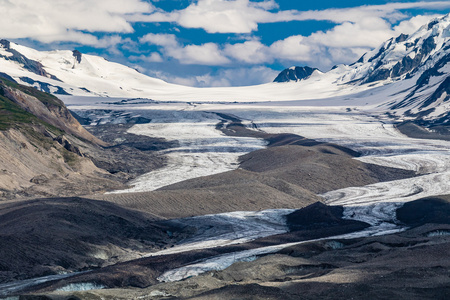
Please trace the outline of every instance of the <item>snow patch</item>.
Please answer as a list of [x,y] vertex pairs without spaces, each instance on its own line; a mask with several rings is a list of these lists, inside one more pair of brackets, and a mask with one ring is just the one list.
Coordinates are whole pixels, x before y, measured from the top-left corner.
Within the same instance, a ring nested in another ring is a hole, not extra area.
[[435,231],[434,231],[427,233],[426,237],[433,237],[446,236],[450,236],[450,230],[437,230]]
[[102,285],[94,283],[73,283],[60,288],[56,289],[56,291],[75,292],[73,291],[85,291],[102,289],[107,288],[103,285]]
[[195,236],[182,241],[182,242],[174,247],[146,255],[147,256],[154,256],[178,253],[188,251],[213,247],[219,247],[247,242],[260,238],[288,232],[285,216],[294,211],[293,209],[274,209],[255,212],[249,211],[241,211],[179,219],[176,221],[186,226],[192,226],[197,228]]

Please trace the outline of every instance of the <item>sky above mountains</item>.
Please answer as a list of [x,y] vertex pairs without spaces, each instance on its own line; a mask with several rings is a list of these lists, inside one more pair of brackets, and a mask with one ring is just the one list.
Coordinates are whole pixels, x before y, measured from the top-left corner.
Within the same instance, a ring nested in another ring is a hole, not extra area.
[[270,0],[96,0],[0,0],[0,37],[41,50],[77,49],[84,53],[95,54],[137,69],[141,72],[174,83],[195,86],[235,86],[271,82],[282,69],[295,65],[317,67],[325,72],[338,63],[353,63],[363,54],[393,36],[412,33],[430,19],[450,12],[450,1],[396,1],[324,0],[306,1]]

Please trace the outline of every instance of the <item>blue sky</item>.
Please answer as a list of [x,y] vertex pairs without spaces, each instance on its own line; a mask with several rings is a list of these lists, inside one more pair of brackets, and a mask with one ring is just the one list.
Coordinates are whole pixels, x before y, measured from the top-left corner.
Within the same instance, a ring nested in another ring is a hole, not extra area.
[[35,0],[0,0],[0,10],[2,14],[0,21],[0,37],[42,50],[65,49],[77,49],[84,53],[95,54],[137,69],[141,72],[171,82],[194,86],[232,86],[258,84],[272,81],[280,70],[295,65],[317,67],[326,72],[335,64],[354,62],[365,52],[376,47],[385,40],[403,33],[412,33],[431,18],[448,13],[450,9],[450,1],[371,1],[351,0],[329,1],[324,0],[306,1],[271,0]]

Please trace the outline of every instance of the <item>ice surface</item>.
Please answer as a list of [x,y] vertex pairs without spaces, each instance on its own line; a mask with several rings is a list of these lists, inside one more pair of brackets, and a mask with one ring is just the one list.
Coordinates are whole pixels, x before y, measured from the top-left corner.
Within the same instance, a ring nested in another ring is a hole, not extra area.
[[199,249],[205,249],[211,247],[218,247],[247,242],[259,238],[284,233],[288,231],[285,216],[295,210],[290,209],[275,209],[256,212],[248,211],[242,211],[193,217],[176,220],[185,226],[193,226],[197,228],[197,232],[194,236],[183,241],[174,247],[146,255],[153,256],[171,254]]
[[[180,146],[165,153],[169,160],[168,166],[148,177],[142,176],[136,182],[137,186],[152,189],[181,180],[177,175],[181,170],[193,177],[212,174],[207,165],[219,163],[226,170],[237,167],[235,154],[264,147],[264,143],[257,139],[239,139],[227,137],[214,128],[220,119],[214,112],[228,113],[243,119],[245,124],[254,124],[258,129],[270,133],[291,133],[325,142],[332,142],[361,152],[362,156],[356,159],[369,163],[415,171],[420,176],[413,178],[379,183],[361,187],[352,187],[329,192],[322,195],[329,205],[344,205],[344,217],[369,223],[371,227],[363,231],[327,239],[348,238],[395,233],[404,230],[397,220],[395,212],[403,203],[424,197],[450,193],[450,143],[446,141],[412,139],[400,133],[386,116],[380,113],[384,109],[376,107],[374,98],[392,93],[388,87],[379,87],[377,96],[363,93],[356,98],[346,100],[342,98],[324,100],[269,103],[197,103],[193,105],[178,103],[140,104],[140,113],[152,119],[152,123],[134,126],[129,132],[180,141]],[[263,222],[261,216],[255,217],[254,212],[239,212],[227,214],[195,218],[185,221],[200,224],[199,235],[173,248],[152,255],[161,255],[247,241],[258,237],[285,232],[284,224],[277,221]],[[252,259],[258,255],[274,252],[294,244],[285,244],[223,255],[167,272],[160,277],[161,281],[178,280],[212,270],[223,269],[237,261]],[[274,211],[267,215],[280,216],[287,213]],[[121,106],[122,110],[134,109],[130,106]],[[73,106],[82,110],[84,106]],[[208,229],[208,223],[213,225]]]
[[43,283],[51,281],[56,280],[62,279],[74,276],[75,275],[83,273],[81,272],[77,272],[73,273],[64,274],[56,275],[52,275],[36,278],[30,279],[11,282],[10,283],[0,284],[0,296],[6,296],[13,293],[18,292],[26,288]]
[[315,241],[339,239],[349,239],[361,237],[381,235],[386,234],[390,234],[404,230],[403,228],[394,228],[375,226],[362,231],[349,234],[341,235],[325,238],[277,245],[258,248],[244,251],[229,253],[210,258],[200,262],[175,269],[166,272],[157,278],[161,282],[171,282],[178,281],[207,272],[215,270],[222,270],[239,261],[251,261],[257,258],[257,256],[267,254],[274,253],[288,247]]
[[80,291],[85,291],[94,290],[103,289],[106,287],[105,286],[94,283],[71,283],[73,284],[69,284],[61,288],[59,288],[55,291],[63,291],[67,292]]
[[[248,106],[244,107],[222,108],[226,111],[244,119],[251,120],[258,128],[271,133],[293,133],[327,142],[332,142],[349,147],[363,153],[362,161],[393,167],[398,167],[413,170],[423,175],[414,178],[374,184],[367,186],[343,189],[327,193],[323,195],[329,205],[344,205],[344,218],[363,221],[372,225],[369,229],[361,232],[332,238],[350,238],[362,236],[388,234],[406,230],[397,221],[395,212],[403,203],[427,196],[450,193],[450,153],[448,149],[449,143],[445,141],[410,139],[399,132],[387,120],[354,110],[348,111],[341,108],[329,108],[325,109],[309,107],[276,107],[252,109]],[[218,270],[223,269],[235,262],[250,258],[254,256],[277,251],[293,244],[287,244],[224,255],[165,273],[159,279],[163,281],[171,281],[178,280],[212,270]]]
[[160,152],[167,157],[167,165],[163,168],[143,175],[130,182],[133,187],[129,189],[115,192],[116,193],[152,191],[167,185],[193,178],[220,173],[236,169],[238,165],[238,157],[249,152],[264,148],[267,143],[262,139],[242,137],[231,137],[225,135],[215,127],[222,120],[217,114],[195,111],[155,111],[141,114],[152,118],[151,123],[134,125],[128,132],[135,134],[159,138],[164,138],[169,141],[177,142],[180,146]]
[[[166,152],[169,162],[167,167],[138,178],[134,191],[153,189],[188,178],[212,174],[236,168],[237,156],[246,152],[264,147],[264,142],[257,139],[235,138],[227,137],[215,129],[215,124],[221,119],[215,114],[204,111],[212,111],[232,114],[244,120],[246,124],[255,124],[258,129],[270,133],[292,133],[325,142],[331,142],[348,147],[362,153],[361,161],[386,166],[412,170],[421,176],[390,182],[384,182],[362,187],[352,187],[330,192],[323,195],[329,204],[346,206],[349,211],[348,216],[363,214],[364,209],[359,209],[359,213],[354,213],[355,207],[364,207],[374,209],[373,205],[382,205],[382,203],[397,203],[396,205],[386,204],[393,211],[402,203],[428,196],[450,193],[450,160],[449,141],[412,139],[400,133],[387,118],[372,111],[366,111],[360,106],[350,108],[329,106],[319,101],[317,106],[304,105],[304,102],[255,104],[198,104],[194,107],[183,104],[171,104],[171,111],[167,112],[167,104],[163,104],[160,111],[157,104],[152,104],[144,114],[151,116],[152,120],[151,124],[136,125],[129,132],[158,137],[164,137],[181,142],[179,147]],[[375,224],[380,215],[370,216],[374,211],[365,213],[368,223]],[[382,220],[396,223],[391,215]]]

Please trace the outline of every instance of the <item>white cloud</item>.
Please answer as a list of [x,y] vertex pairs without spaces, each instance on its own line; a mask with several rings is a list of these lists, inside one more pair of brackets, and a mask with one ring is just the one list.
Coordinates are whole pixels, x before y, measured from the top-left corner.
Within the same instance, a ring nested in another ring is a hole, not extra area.
[[158,53],[156,52],[151,53],[148,57],[147,55],[147,61],[152,62],[163,62],[163,60],[162,56]]
[[336,26],[332,29],[326,32],[317,32],[312,34],[307,38],[306,43],[317,44],[330,47],[344,47],[348,48],[365,46],[366,47],[375,47],[385,40],[390,38],[392,35],[391,25],[382,19],[376,18],[369,18],[357,23],[346,22]]
[[314,11],[280,10],[275,0],[258,1],[244,0],[196,0],[185,9],[168,12],[159,10],[149,14],[134,14],[128,17],[128,21],[139,22],[166,22],[175,23],[186,28],[201,28],[210,33],[250,33],[258,30],[258,24],[265,23],[314,20],[323,21],[330,21],[339,24],[347,22],[366,22],[370,19],[384,19],[390,22],[394,22],[406,19],[408,16],[399,10],[412,9],[441,9],[450,8],[450,1],[425,1],[402,3],[390,3],[382,5],[368,5],[350,8],[318,10]]
[[184,27],[193,28],[202,28],[211,33],[248,33],[257,29],[259,21],[266,18],[270,15],[266,10],[276,8],[274,1],[254,2],[247,0],[238,0],[234,1],[220,0],[201,0],[193,4],[178,14],[177,23]]
[[278,74],[280,72],[264,66],[257,66],[259,67],[222,69],[214,73],[209,73],[202,75],[181,77],[157,71],[149,72],[151,76],[155,76],[168,82],[187,86],[204,87],[242,86],[254,85],[272,82]]
[[164,60],[160,54],[156,52],[154,52],[147,55],[134,56],[130,56],[127,58],[131,61],[147,62],[151,63],[158,62],[163,62]]
[[70,41],[103,47],[102,41],[87,32],[110,32],[125,33],[134,31],[132,27],[125,17],[136,13],[150,13],[154,9],[152,5],[142,0],[35,0],[0,0],[0,10],[2,14],[0,20],[0,37],[10,39],[29,38],[48,43],[58,41]]
[[247,41],[243,43],[230,44],[226,44],[223,51],[225,55],[238,61],[250,64],[254,64],[269,63],[273,61],[273,57],[269,54],[269,49],[270,48],[258,41]]
[[217,44],[211,43],[207,43],[200,45],[181,45],[177,40],[175,36],[171,34],[155,34],[151,33],[146,35],[139,39],[143,43],[147,43],[162,47],[161,48],[164,56],[177,59],[182,64],[216,65],[224,65],[230,63],[230,61],[227,57],[223,55]]
[[223,55],[220,50],[218,45],[213,43],[208,43],[200,45],[189,45],[181,48],[169,49],[167,54],[176,59],[183,64],[190,64],[213,65],[223,65],[227,64],[231,61]]
[[274,42],[270,47],[272,55],[273,55],[279,59],[285,60],[300,61],[310,61],[314,53],[312,53],[312,49],[309,43],[305,42],[306,38],[300,35],[292,36],[285,39]]
[[210,33],[249,33],[258,29],[258,23],[264,23],[276,14],[270,12],[270,10],[279,8],[274,0],[257,1],[243,0],[199,0],[194,2],[185,9],[171,12],[164,12],[160,11],[150,14],[135,15],[128,18],[128,20],[138,22],[171,22],[176,23],[186,28],[201,28]]
[[159,46],[166,47],[179,47],[179,44],[175,35],[171,34],[158,34],[150,33],[140,38],[139,41],[142,43],[147,43]]
[[378,46],[383,42],[402,33],[410,34],[436,16],[418,16],[401,22],[394,27],[386,19],[374,17],[366,17],[357,22],[347,21],[337,25],[328,31],[318,31],[308,36],[296,35],[275,42],[270,45],[265,45],[259,41],[254,39],[239,43],[221,45],[212,43],[208,43],[200,45],[181,45],[174,34],[149,34],[141,38],[140,41],[160,46],[161,52],[167,57],[173,58],[184,64],[192,64],[222,66],[227,65],[248,64],[253,65],[273,63],[275,61],[286,63],[304,64],[319,68],[325,71],[334,65],[342,63],[353,63],[364,53]]

